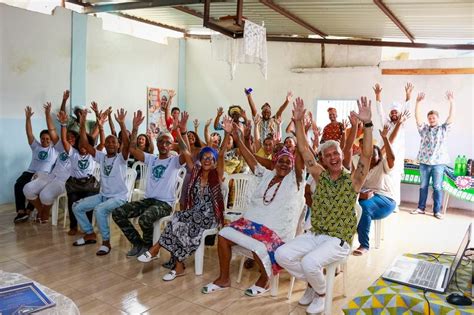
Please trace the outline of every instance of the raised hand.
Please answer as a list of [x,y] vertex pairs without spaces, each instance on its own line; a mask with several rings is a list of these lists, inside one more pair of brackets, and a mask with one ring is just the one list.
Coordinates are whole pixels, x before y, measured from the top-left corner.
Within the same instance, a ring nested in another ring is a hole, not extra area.
[[139,111],[135,112],[133,118],[132,123],[133,129],[138,129],[138,128],[144,120],[145,118],[145,116],[143,115],[141,110],[137,110]]
[[350,112],[349,119],[349,120],[351,124],[351,126],[353,126],[357,125],[359,121],[357,117],[354,112]]
[[63,93],[63,101],[67,101],[70,95],[70,91],[69,90],[65,90]]
[[198,119],[194,119],[193,121],[193,125],[195,129],[199,129],[198,128],[200,124]]
[[249,89],[245,88],[244,87],[244,92],[247,96],[251,94],[253,90],[252,88],[247,88]]
[[408,110],[405,110],[404,112],[400,114],[400,118],[399,119],[400,123],[403,123],[410,118],[411,114],[412,113]]
[[81,125],[85,125],[85,124],[87,117],[88,111],[84,109],[85,110],[80,110],[77,112],[79,116],[79,120]]
[[96,117],[99,117],[100,115],[98,107],[98,104],[94,101],[91,102],[91,107],[90,107],[93,112],[95,113]]
[[243,128],[244,137],[247,138],[251,136],[252,125],[250,121],[248,121],[248,124],[243,124],[242,128]]
[[63,124],[61,125],[67,124],[68,120],[68,116],[66,112],[65,111],[61,111],[57,114],[57,118],[60,123],[61,124]]
[[105,111],[101,111],[97,114],[97,123],[101,126],[105,125],[104,124],[108,119],[108,115],[107,110]]
[[408,82],[405,87],[405,92],[408,98],[410,96],[413,91],[414,87],[412,83]]
[[147,128],[146,135],[148,136],[151,141],[155,139],[155,133],[151,130],[153,129]]
[[223,121],[223,128],[226,133],[232,133],[233,127],[233,122],[232,118],[228,117],[229,116],[224,116]]
[[297,97],[295,101],[294,103],[293,101],[293,118],[295,121],[299,121],[304,120],[306,110],[304,106],[304,101],[299,97]]
[[357,100],[358,109],[358,113],[351,111],[351,113],[354,113],[358,119],[362,121],[363,123],[367,123],[371,122],[371,103],[370,99],[368,102],[367,97],[361,97],[360,100]]
[[235,142],[239,137],[240,139],[241,133],[242,135],[242,130],[241,130],[239,125],[234,122],[232,124],[232,135]]
[[116,115],[115,113],[115,117],[116,121],[120,124],[123,123],[123,124],[125,123],[125,119],[127,112],[122,107],[119,111],[118,109]]
[[390,126],[387,124],[386,123],[383,127],[383,130],[379,130],[379,132],[382,138],[386,138],[390,129]]
[[452,91],[446,91],[446,97],[449,102],[453,102],[454,100],[454,95]]
[[33,112],[31,107],[29,106],[28,105],[25,109],[25,115],[27,119],[31,118],[34,114],[34,112]]
[[171,90],[173,89],[169,90],[169,97],[170,99],[176,96],[176,94],[175,90]]
[[348,119],[343,119],[342,122],[343,128],[344,130],[348,128],[349,127],[349,123]]
[[212,118],[210,119],[208,119],[205,124],[205,126],[209,127],[212,122]]
[[416,102],[420,102],[424,100],[425,98],[425,93],[421,92],[419,93],[418,93],[417,97]]
[[292,91],[288,91],[286,96],[286,100],[287,102],[291,102],[291,101],[293,97],[293,93]]
[[382,91],[382,90],[381,86],[377,83],[373,88],[373,90],[376,96],[380,96],[380,95]]
[[46,102],[43,106],[45,113],[45,114],[49,115],[51,111],[51,102]]
[[181,132],[185,132],[187,129],[187,122],[189,118],[189,114],[185,111],[184,110],[181,114],[181,118],[179,122],[179,127]]
[[222,107],[218,107],[217,110],[217,115],[220,116],[224,113],[222,112],[224,112]]

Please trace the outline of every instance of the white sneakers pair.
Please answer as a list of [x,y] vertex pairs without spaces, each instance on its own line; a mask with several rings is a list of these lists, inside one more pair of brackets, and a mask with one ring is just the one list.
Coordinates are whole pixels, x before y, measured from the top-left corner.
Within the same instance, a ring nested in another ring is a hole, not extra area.
[[308,286],[305,291],[304,294],[298,303],[301,305],[308,305],[306,312],[310,314],[316,314],[320,313],[324,311],[325,301],[325,296],[321,296],[317,294],[316,293],[313,289],[313,288]]

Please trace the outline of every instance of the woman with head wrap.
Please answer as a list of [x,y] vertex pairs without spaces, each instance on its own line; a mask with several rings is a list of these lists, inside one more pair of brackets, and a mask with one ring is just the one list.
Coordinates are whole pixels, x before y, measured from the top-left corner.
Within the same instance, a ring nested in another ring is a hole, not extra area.
[[277,248],[294,237],[296,229],[304,204],[304,183],[302,175],[303,161],[298,153],[296,157],[284,147],[273,155],[274,169],[270,171],[258,164],[255,158],[244,144],[239,131],[234,127],[234,138],[237,142],[241,153],[255,176],[251,185],[255,184],[255,188],[248,191],[253,191],[248,208],[241,219],[235,221],[220,231],[218,238],[218,248],[220,271],[219,278],[202,288],[202,293],[210,293],[230,287],[230,274],[229,270],[232,253],[232,246],[238,245],[252,252],[254,259],[260,268],[260,276],[254,285],[246,290],[245,294],[249,296],[257,296],[269,291],[269,277],[278,273],[281,268],[276,264],[274,253]]
[[[221,184],[224,172],[224,155],[226,151],[229,135],[226,133],[224,140],[219,153],[214,149],[210,147],[204,147],[199,154],[199,161],[190,167],[191,177],[188,191],[187,206],[186,210],[175,212],[159,239],[158,243],[155,244],[146,252],[137,258],[142,262],[148,262],[154,259],[162,247],[170,252],[176,262],[175,268],[163,277],[163,281],[170,281],[175,279],[176,277],[184,275],[184,260],[194,253],[200,245],[200,241],[204,230],[210,229],[222,225],[223,219],[224,204],[221,189]],[[224,118],[224,125],[232,127],[232,120],[229,118]],[[185,151],[188,148],[181,148]]]

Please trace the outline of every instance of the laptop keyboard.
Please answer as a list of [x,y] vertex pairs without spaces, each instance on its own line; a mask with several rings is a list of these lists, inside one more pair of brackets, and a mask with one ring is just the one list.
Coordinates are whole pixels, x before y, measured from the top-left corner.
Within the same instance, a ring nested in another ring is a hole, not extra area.
[[428,263],[423,261],[419,261],[416,267],[414,272],[408,282],[412,284],[418,285],[431,288],[435,288],[436,284],[443,269],[443,264],[438,264]]

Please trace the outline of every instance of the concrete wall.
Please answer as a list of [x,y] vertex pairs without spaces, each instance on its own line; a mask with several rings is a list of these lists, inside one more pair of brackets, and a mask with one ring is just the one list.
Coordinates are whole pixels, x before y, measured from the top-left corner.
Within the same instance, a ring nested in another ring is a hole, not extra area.
[[[186,93],[188,109],[192,117],[199,118],[201,122],[215,116],[216,107],[221,106],[225,108],[232,104],[239,104],[249,111],[246,98],[243,92],[244,87],[252,87],[254,91],[254,99],[258,107],[265,102],[269,102],[275,110],[283,101],[287,90],[293,90],[296,96],[302,97],[307,105],[314,111],[314,105],[317,99],[356,99],[364,94],[374,99],[372,87],[377,82],[383,86],[382,100],[388,105],[392,102],[404,100],[404,85],[408,82],[412,82],[416,88],[413,94],[414,101],[418,92],[423,91],[426,95],[423,109],[424,113],[431,109],[439,110],[442,121],[446,119],[448,108],[444,96],[446,90],[454,90],[457,105],[455,121],[449,139],[448,147],[453,163],[457,154],[474,157],[474,130],[472,124],[473,118],[474,84],[473,75],[403,76],[393,76],[381,75],[380,68],[442,68],[473,67],[474,58],[412,61],[383,62],[377,67],[333,68],[307,70],[303,73],[296,73],[291,69],[298,68],[319,67],[321,63],[320,45],[313,44],[279,43],[268,42],[268,80],[264,80],[257,65],[238,65],[235,80],[230,80],[229,67],[225,62],[214,61],[211,52],[211,45],[209,41],[192,39],[187,41],[187,70]],[[415,159],[419,148],[419,136],[416,130],[414,116],[407,122],[406,153],[407,158]],[[415,202],[418,198],[418,186],[407,186],[402,189],[403,200]],[[344,57],[346,65],[364,65],[364,47],[359,47],[359,51],[353,53],[360,59]],[[453,198],[450,205],[465,208],[472,208],[472,204],[457,201]],[[283,114],[284,120],[289,121],[291,108]],[[325,50],[337,54],[337,49],[332,48]],[[371,49],[370,54],[372,59],[375,52]],[[346,52],[345,47],[341,46],[341,51]]]

